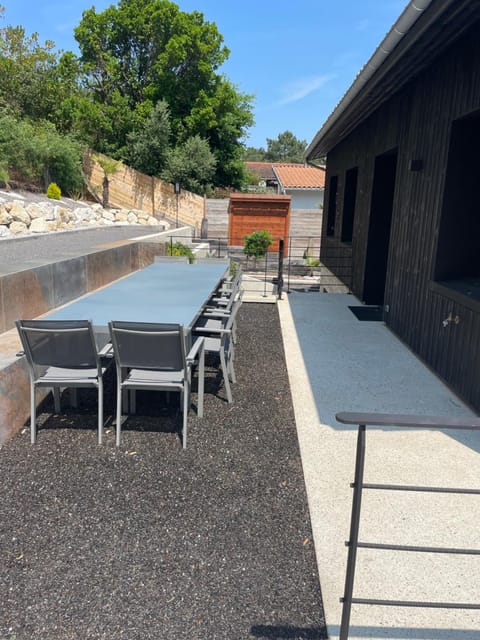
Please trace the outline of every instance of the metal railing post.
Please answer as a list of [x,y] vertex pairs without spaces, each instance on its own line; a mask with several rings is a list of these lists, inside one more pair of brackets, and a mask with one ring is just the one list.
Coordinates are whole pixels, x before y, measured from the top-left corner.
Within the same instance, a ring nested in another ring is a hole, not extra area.
[[363,481],[365,457],[365,445],[366,429],[365,425],[359,425],[358,431],[356,456],[355,475],[353,486],[353,493],[352,510],[350,532],[349,540],[346,544],[348,545],[348,555],[344,594],[342,599],[343,605],[339,640],[348,640],[352,599],[353,592],[359,529]]
[[264,288],[263,297],[267,297],[266,285],[267,281],[267,275],[268,267],[267,269],[268,261],[268,250],[265,255],[265,260],[264,279]]
[[278,269],[277,282],[277,297],[280,301],[282,299],[283,285],[283,276],[284,254],[284,239],[280,237],[279,242]]

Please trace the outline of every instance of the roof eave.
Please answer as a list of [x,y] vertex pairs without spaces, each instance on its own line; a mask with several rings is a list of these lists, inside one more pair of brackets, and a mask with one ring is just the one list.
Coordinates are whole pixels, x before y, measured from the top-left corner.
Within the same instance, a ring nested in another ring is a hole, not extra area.
[[[352,129],[365,119],[383,102],[393,95],[418,69],[409,70],[394,83],[389,85],[389,90],[381,92],[375,96],[372,90],[386,78],[402,57],[438,19],[444,13],[455,3],[461,5],[466,3],[456,0],[442,0],[435,2],[431,0],[412,0],[405,9],[364,67],[363,67],[350,87],[305,150],[305,160],[309,162],[328,153],[332,146],[348,135]],[[423,25],[414,31],[421,16]]]

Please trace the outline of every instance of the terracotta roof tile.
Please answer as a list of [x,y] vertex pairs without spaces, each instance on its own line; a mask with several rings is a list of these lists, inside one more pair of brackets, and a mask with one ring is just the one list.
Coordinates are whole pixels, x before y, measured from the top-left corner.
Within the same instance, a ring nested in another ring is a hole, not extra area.
[[275,174],[277,175],[279,182],[284,189],[292,188],[305,189],[324,188],[325,184],[325,173],[324,169],[308,166],[301,164],[286,164],[274,163],[273,165]]

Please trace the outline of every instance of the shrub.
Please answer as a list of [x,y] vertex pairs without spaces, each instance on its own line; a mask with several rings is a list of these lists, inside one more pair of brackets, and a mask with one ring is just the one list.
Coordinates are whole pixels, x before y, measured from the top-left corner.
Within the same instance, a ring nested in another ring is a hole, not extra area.
[[48,185],[48,187],[46,193],[47,197],[52,199],[59,200],[61,199],[61,190],[59,186],[55,183],[53,182]]
[[169,244],[167,250],[167,255],[172,256],[184,256],[188,257],[189,263],[194,263],[195,259],[194,255],[191,249],[186,245],[180,242],[174,242],[176,243]]
[[244,253],[249,257],[260,258],[265,255],[269,247],[273,242],[273,238],[269,232],[265,230],[256,231],[244,237]]
[[69,193],[81,190],[83,185],[82,163],[83,149],[82,145],[71,136],[59,134],[51,123],[22,120],[0,109],[0,156],[4,164],[8,165],[10,173],[18,181],[32,184],[43,189],[51,182],[57,183],[65,193]]
[[9,183],[10,179],[8,169],[8,167],[2,164],[0,164],[0,183],[3,183],[6,189],[8,190],[10,189],[10,185]]

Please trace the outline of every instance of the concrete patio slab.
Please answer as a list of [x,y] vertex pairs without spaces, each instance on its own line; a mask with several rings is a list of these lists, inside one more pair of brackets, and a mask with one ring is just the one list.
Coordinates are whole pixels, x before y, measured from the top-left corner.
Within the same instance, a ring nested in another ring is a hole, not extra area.
[[[341,411],[355,411],[472,417],[473,412],[399,341],[382,322],[360,322],[347,307],[361,303],[351,294],[292,293],[278,303],[312,523],[319,573],[329,637],[333,640],[339,636],[347,553],[344,542],[348,539],[357,432],[355,428],[339,424],[334,415]],[[377,429],[367,430],[365,482],[372,482],[477,488],[480,475],[480,432]],[[480,548],[479,496],[370,491],[363,494],[360,540],[383,543]],[[354,596],[369,598],[480,603],[480,557],[368,550],[359,549]],[[474,640],[480,638],[480,611],[352,605],[350,638],[409,638],[431,640]]]

